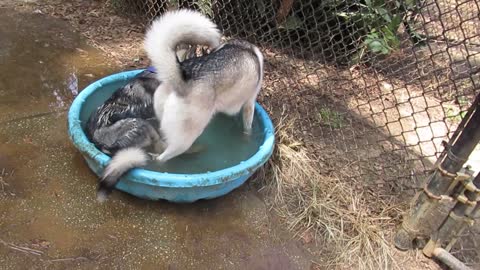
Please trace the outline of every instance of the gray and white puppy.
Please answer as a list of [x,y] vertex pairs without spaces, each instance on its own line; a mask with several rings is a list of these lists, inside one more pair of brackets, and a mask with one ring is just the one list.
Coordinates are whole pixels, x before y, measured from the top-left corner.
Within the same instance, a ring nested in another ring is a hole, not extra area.
[[[216,113],[221,112],[231,115],[237,114],[243,109],[243,120],[245,133],[250,134],[253,119],[255,102],[262,83],[263,73],[263,55],[257,47],[245,41],[233,40],[220,45],[221,34],[214,23],[199,12],[188,10],[179,10],[164,13],[160,18],[155,20],[147,31],[144,45],[147,53],[157,71],[157,78],[162,82],[154,93],[154,105],[155,113],[160,122],[160,132],[166,143],[166,150],[155,159],[160,162],[164,162],[187,151],[202,132]],[[175,54],[175,50],[178,44],[204,45],[213,49],[209,54],[179,62]]]
[[98,185],[97,198],[100,202],[104,200],[114,187],[118,180],[124,173],[133,168],[146,165],[149,158],[146,152],[146,148],[161,142],[158,131],[159,123],[155,117],[153,105],[153,96],[160,83],[152,71],[146,70],[136,76],[124,86],[114,92],[112,96],[93,112],[87,122],[86,129],[88,138],[95,144],[98,149],[107,154],[112,155],[112,159],[105,169]]

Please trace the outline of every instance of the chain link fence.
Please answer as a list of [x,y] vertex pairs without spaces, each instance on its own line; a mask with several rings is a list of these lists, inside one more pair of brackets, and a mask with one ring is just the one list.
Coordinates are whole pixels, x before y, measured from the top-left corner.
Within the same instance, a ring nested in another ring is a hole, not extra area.
[[[425,178],[444,149],[444,141],[448,141],[480,89],[480,3],[476,0],[317,0],[294,1],[290,0],[259,0],[247,1],[225,0],[111,0],[123,11],[146,23],[167,10],[183,7],[196,9],[211,17],[218,25],[226,36],[246,39],[261,47],[266,59],[264,85],[259,100],[271,114],[280,117],[286,113],[296,115],[295,131],[297,136],[316,142],[315,154],[346,178],[359,179],[378,196],[386,195],[410,198],[415,190],[422,187]],[[480,236],[477,228],[472,228],[456,245],[454,253],[465,262],[478,265]],[[480,167],[478,151],[474,151],[469,162],[477,171]]]

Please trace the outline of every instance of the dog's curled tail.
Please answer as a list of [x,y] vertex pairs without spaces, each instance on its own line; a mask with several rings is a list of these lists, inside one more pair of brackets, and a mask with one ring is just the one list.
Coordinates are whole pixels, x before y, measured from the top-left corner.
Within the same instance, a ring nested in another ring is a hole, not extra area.
[[148,160],[148,156],[146,152],[140,148],[127,148],[118,151],[114,155],[104,171],[98,186],[97,195],[97,200],[101,202],[105,201],[119,180],[119,178],[131,169],[142,166],[146,165]]
[[157,70],[158,79],[163,82],[169,82],[175,85],[183,82],[181,71],[175,52],[177,45],[181,44],[198,45],[205,45],[211,48],[219,47],[221,35],[215,23],[199,12],[186,9],[167,12],[154,21],[146,33],[144,46],[148,56]]

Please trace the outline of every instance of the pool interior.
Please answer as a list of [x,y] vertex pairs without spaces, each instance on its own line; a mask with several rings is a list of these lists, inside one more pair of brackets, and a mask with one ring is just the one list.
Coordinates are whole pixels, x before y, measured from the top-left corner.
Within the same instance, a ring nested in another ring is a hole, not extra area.
[[[183,154],[163,164],[159,164],[153,161],[143,168],[160,172],[184,174],[193,174],[211,172],[231,167],[241,163],[255,154],[264,140],[265,136],[264,129],[256,111],[253,123],[252,132],[250,136],[243,135],[243,126],[240,114],[236,116],[230,116],[220,113],[215,116],[202,134],[194,143],[194,147],[201,150],[190,154]],[[92,93],[85,101],[81,109],[80,118],[84,132],[85,130],[85,124],[90,114],[108,98],[111,96],[114,91],[126,83],[126,80],[119,80],[114,82],[103,84],[101,88]]]

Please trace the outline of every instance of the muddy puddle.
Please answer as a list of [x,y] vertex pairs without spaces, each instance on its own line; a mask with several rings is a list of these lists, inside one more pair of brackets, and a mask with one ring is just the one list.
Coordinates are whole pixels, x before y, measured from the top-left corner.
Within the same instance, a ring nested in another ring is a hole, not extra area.
[[89,170],[80,155],[69,141],[67,133],[66,112],[75,95],[91,81],[120,70],[97,51],[86,44],[79,34],[73,32],[65,21],[51,18],[43,14],[19,13],[2,6],[0,13],[0,269],[309,269],[310,263],[299,244],[275,225],[262,200],[247,185],[222,198],[185,205],[144,201],[116,191],[106,204],[98,204],[95,200],[96,177]]

